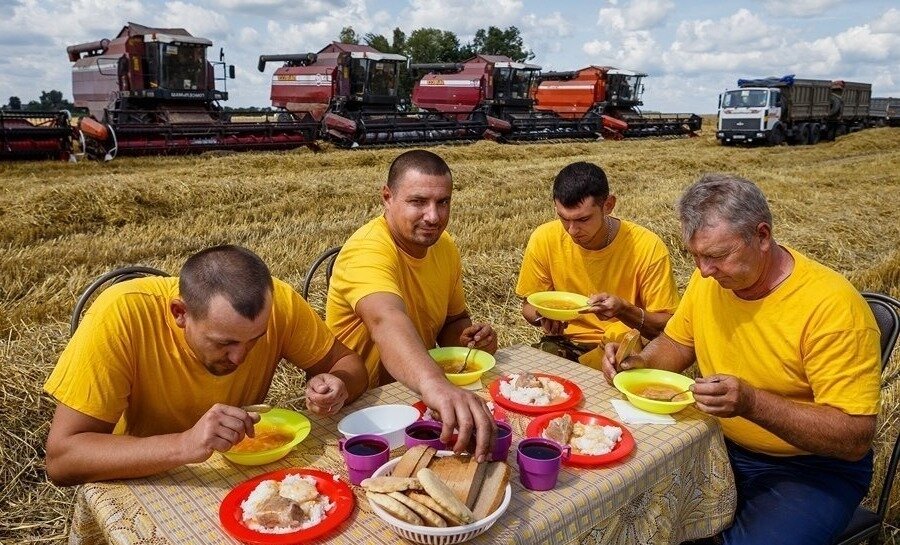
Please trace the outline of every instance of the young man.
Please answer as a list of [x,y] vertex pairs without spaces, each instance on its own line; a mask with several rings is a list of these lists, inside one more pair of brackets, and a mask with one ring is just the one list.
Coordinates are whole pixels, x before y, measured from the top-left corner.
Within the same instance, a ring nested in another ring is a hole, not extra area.
[[357,230],[344,245],[336,261],[326,303],[326,322],[338,338],[362,357],[368,371],[370,388],[396,379],[416,391],[428,406],[439,411],[443,424],[442,440],[448,441],[456,426],[459,430],[456,451],[463,449],[475,430],[477,440],[475,454],[480,462],[489,454],[495,430],[493,420],[483,400],[473,393],[456,387],[449,383],[439,366],[429,357],[427,350],[435,346],[470,346],[494,353],[497,347],[497,337],[490,325],[471,323],[463,291],[461,262],[457,247],[445,230],[449,220],[452,185],[451,170],[439,155],[423,150],[414,150],[399,155],[390,166],[387,183],[382,189],[384,213]]
[[[702,376],[692,388],[698,410],[719,417],[735,477],[738,499],[734,525],[721,535],[726,544],[764,544],[829,545],[845,529],[855,509],[868,490],[872,473],[872,444],[879,405],[880,377],[879,330],[871,311],[857,290],[840,274],[773,240],[771,213],[763,193],[750,181],[730,175],[706,175],[687,189],[678,205],[684,241],[697,266],[678,309],[663,333],[638,355],[624,360],[619,368],[650,367],[680,372],[696,361]],[[609,381],[617,373],[613,344],[606,349],[603,369]]]
[[[611,195],[606,174],[599,166],[585,162],[576,162],[563,168],[553,182],[553,200],[559,220],[540,225],[532,234],[525,251],[516,289],[516,294],[523,298],[540,291],[563,291],[589,295],[589,307],[579,318],[567,323],[541,317],[532,305],[523,300],[522,314],[526,321],[542,328],[544,333],[557,339],[564,335],[562,344],[566,357],[573,359],[582,353],[610,341],[617,341],[632,328],[638,329],[643,337],[653,338],[660,333],[677,306],[679,300],[667,247],[657,235],[637,224],[611,216],[617,197]],[[545,337],[545,345],[555,341]]]
[[272,277],[262,260],[247,249],[220,245],[195,254],[186,261],[178,278],[142,278],[116,284],[103,291],[91,306],[43,388],[58,401],[47,442],[47,473],[55,483],[69,485],[92,481],[148,476],[184,464],[204,461],[215,451],[226,451],[252,432],[259,416],[238,408],[264,400],[279,360],[284,358],[308,373],[306,400],[308,409],[322,413],[334,412],[366,390],[366,374],[359,357],[337,341],[314,311],[290,286]]

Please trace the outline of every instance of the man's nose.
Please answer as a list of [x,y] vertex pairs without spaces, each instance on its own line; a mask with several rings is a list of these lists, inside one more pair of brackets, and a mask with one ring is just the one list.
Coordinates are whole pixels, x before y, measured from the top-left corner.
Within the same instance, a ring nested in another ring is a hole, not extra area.
[[427,222],[432,223],[437,223],[439,219],[439,213],[437,205],[433,203],[427,206],[426,206],[423,217]]
[[247,347],[242,345],[238,345],[230,349],[227,356],[228,360],[234,365],[240,365],[246,358],[249,351]]
[[703,278],[705,278],[710,276],[714,273],[716,269],[710,260],[703,258],[699,258],[697,261],[698,270],[699,269]]

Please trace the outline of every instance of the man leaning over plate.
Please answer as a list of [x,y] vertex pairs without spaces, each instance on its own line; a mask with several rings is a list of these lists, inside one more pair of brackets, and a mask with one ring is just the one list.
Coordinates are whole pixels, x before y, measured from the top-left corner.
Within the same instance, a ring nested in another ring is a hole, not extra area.
[[[732,175],[708,174],[690,186],[677,203],[684,243],[697,265],[677,311],[662,334],[637,355],[624,359],[620,370],[647,366],[681,373],[696,360],[702,376],[692,388],[698,410],[719,417],[737,487],[737,509],[733,524],[718,537],[726,544],[766,544],[829,545],[845,529],[855,509],[868,490],[872,475],[872,445],[879,405],[879,329],[865,300],[843,276],[793,249],[778,244],[773,237],[772,217],[766,198],[754,183]],[[617,373],[613,345],[604,355],[604,372],[608,381]]]

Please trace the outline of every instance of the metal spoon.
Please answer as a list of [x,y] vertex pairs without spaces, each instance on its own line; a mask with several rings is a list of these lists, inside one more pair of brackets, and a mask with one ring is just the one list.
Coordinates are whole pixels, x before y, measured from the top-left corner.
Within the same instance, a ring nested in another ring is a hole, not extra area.
[[263,403],[259,404],[254,404],[241,407],[241,409],[245,410],[246,412],[263,413],[269,412],[273,407],[268,404]]
[[475,348],[470,346],[463,361],[462,365],[456,373],[462,373],[465,369],[467,365],[467,361],[469,356],[473,350]]
[[671,396],[666,400],[664,401],[672,402],[677,397],[682,394],[692,392],[690,391],[692,390],[688,389],[687,390],[681,391]]

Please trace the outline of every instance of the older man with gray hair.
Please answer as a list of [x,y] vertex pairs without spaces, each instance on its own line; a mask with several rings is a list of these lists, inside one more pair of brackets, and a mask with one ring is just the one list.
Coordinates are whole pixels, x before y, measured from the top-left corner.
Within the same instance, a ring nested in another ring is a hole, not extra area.
[[701,376],[692,388],[697,409],[719,418],[736,482],[738,498],[734,524],[717,538],[728,544],[831,544],[848,523],[853,512],[868,490],[872,473],[872,444],[879,405],[879,330],[870,309],[855,288],[838,273],[773,240],[772,216],[766,198],[753,182],[726,174],[706,174],[686,190],[677,205],[685,245],[697,265],[680,305],[663,332],[640,353],[616,365],[614,344],[608,345],[602,366],[608,381],[619,371],[647,366],[681,373],[696,360]]

